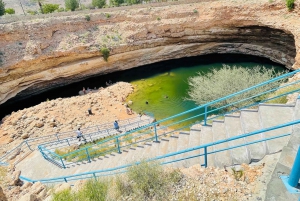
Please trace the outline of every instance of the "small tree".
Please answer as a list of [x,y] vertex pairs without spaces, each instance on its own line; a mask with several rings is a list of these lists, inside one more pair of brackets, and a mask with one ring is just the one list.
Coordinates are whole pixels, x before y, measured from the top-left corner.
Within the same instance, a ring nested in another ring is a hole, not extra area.
[[65,0],[65,6],[66,10],[76,11],[74,10],[77,8],[79,8],[79,1],[77,0]]
[[292,11],[294,8],[294,1],[296,0],[286,0],[286,4],[289,11]]
[[6,10],[5,8],[5,13],[8,14],[15,14],[15,10],[12,8],[7,8]]
[[126,0],[126,2],[128,5],[139,4],[143,2],[140,0]]
[[110,0],[110,4],[114,6],[120,6],[120,4],[124,3],[124,0]]
[[102,48],[101,48],[100,52],[101,52],[105,61],[108,61],[108,59],[110,52],[108,48],[104,47]]
[[53,13],[55,11],[59,9],[59,4],[44,4],[43,6],[43,10],[45,14],[49,13]]
[[5,3],[2,1],[4,0],[0,0],[0,16],[4,15],[5,13]]
[[[199,72],[197,76],[189,78],[188,82],[190,86],[188,93],[189,97],[188,100],[194,100],[198,105],[204,104],[250,87],[260,83],[268,80],[275,76],[282,74],[283,73],[276,73],[273,68],[267,68],[258,66],[253,68],[244,68],[235,66],[231,67],[227,65],[223,65],[222,69],[212,69],[211,72],[204,74],[203,72]],[[234,97],[215,104],[214,106],[218,107],[255,95],[267,90],[271,89],[279,85],[283,81],[279,81],[274,83],[263,86],[239,95]],[[257,99],[247,100],[247,103],[244,102],[240,104],[233,106],[238,107],[242,105],[253,103],[257,101]]]
[[105,5],[105,0],[92,0],[92,4],[94,7],[103,8]]

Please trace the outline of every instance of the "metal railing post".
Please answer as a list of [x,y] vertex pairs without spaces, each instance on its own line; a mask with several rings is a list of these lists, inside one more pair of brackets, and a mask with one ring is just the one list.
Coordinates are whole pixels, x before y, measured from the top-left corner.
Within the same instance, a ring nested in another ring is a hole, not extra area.
[[208,125],[207,124],[207,106],[205,106],[205,110],[204,119],[204,126]]
[[300,146],[299,146],[297,154],[292,168],[291,171],[288,181],[288,184],[293,187],[296,187],[298,184],[300,177]]
[[117,147],[118,149],[118,153],[121,153],[119,140],[120,139],[116,138]]
[[92,142],[91,134],[89,134],[90,139]]
[[204,165],[206,169],[207,167],[207,147],[204,147]]
[[65,169],[66,168],[62,158],[61,156],[60,159],[62,163],[63,168]]
[[154,125],[155,138],[155,142],[158,142],[158,138],[157,133],[156,125]]
[[94,179],[97,180],[95,173],[93,173]]
[[28,143],[28,141],[26,139],[25,142],[28,147],[31,151],[33,151]]
[[89,164],[91,161],[90,156],[88,152],[88,148],[84,149],[86,150],[86,152],[88,159]]
[[69,146],[70,146],[69,140],[67,139],[66,139]]
[[58,141],[59,143],[60,141],[58,135],[59,134],[55,134]]

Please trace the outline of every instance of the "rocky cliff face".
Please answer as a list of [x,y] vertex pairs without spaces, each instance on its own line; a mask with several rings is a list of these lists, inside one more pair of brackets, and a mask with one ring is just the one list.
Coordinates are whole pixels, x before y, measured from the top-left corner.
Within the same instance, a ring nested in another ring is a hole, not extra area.
[[[89,14],[90,22],[86,19],[86,14],[80,14],[42,19],[29,20],[0,24],[0,104],[17,95],[22,96],[30,95],[57,86],[81,80],[90,76],[118,71],[156,62],[171,59],[215,53],[240,53],[265,57],[291,68],[295,69],[300,67],[299,37],[300,31],[299,11],[298,7],[292,12],[288,12],[284,3],[278,0],[271,3],[267,0],[259,1],[244,1],[240,0],[230,1],[220,0],[220,1],[161,6],[161,7],[130,8],[126,7],[107,13],[103,10]],[[99,51],[102,47],[110,48],[110,55],[106,63]]]

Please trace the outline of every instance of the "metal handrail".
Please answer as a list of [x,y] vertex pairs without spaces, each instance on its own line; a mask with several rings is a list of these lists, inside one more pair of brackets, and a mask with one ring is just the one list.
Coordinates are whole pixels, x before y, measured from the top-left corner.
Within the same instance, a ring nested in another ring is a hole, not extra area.
[[[232,149],[237,148],[264,141],[272,140],[290,135],[290,133],[278,135],[273,137],[263,139],[251,142],[245,143],[230,147],[216,150],[208,152],[208,147],[214,146],[219,144],[228,143],[226,142],[237,140],[242,138],[251,136],[270,131],[275,130],[289,126],[295,125],[300,123],[300,119],[293,121],[275,126],[247,133],[242,135],[231,137],[226,139],[220,140],[202,145],[167,154],[149,159],[146,161],[155,161],[173,156],[178,155],[197,150],[204,149],[204,154],[199,154],[192,156],[185,157],[178,159],[174,159],[170,161],[165,162],[161,162],[162,165],[176,162],[189,159],[195,157],[204,156],[204,164],[200,164],[206,168],[208,159],[207,155]],[[23,176],[20,176],[20,179],[33,183],[38,182],[48,183],[59,182],[65,182],[73,180],[79,180],[75,178],[80,176],[80,179],[85,179],[93,177],[108,176],[108,174],[98,175],[96,174],[101,173],[109,173],[109,175],[118,173],[114,171],[122,170],[136,164],[138,164],[141,162],[136,162],[136,163],[119,166],[117,167],[94,171],[77,174],[66,176],[52,178],[46,179],[39,179],[35,180],[27,178]],[[127,170],[123,171],[124,172]]]
[[[67,132],[53,134],[45,136],[33,138],[30,138],[25,140],[11,150],[9,151],[0,158],[0,166],[3,165],[8,165],[9,158],[10,154],[12,154],[20,148],[21,148],[22,151],[22,146],[26,146],[31,150],[33,150],[31,146],[33,145],[37,145],[34,143],[37,141],[43,140],[44,143],[45,141],[45,139],[50,139],[52,138],[58,140],[56,141],[64,140],[59,137],[67,135],[73,135],[74,137],[74,132],[76,131],[65,131]],[[129,118],[129,119],[120,120],[119,123],[120,127],[126,126],[126,121],[131,120],[139,119],[138,121],[134,121],[134,122],[138,122],[141,121],[141,117],[142,116],[138,116],[138,117]],[[111,123],[106,123],[86,128],[81,129],[84,130],[82,131],[86,130],[94,128],[95,129],[96,127],[99,132],[99,127],[108,126],[106,127],[111,127]],[[142,120],[142,121],[146,121],[147,120]],[[36,143],[39,144],[41,143]],[[123,123],[124,121],[124,125]]]
[[[222,106],[218,108],[215,108],[208,110],[208,106],[210,106],[216,103],[235,96],[235,95],[243,93],[256,88],[267,84],[287,77],[300,71],[300,68],[299,70],[274,78],[273,79],[259,84],[249,88],[222,98],[203,105],[199,106],[195,108],[173,116],[158,121],[141,127],[132,131],[129,131],[125,133],[100,142],[96,144],[98,145],[103,144],[109,141],[116,141],[116,145],[118,148],[118,152],[121,152],[121,148],[125,148],[120,145],[122,141],[118,140],[122,137],[128,136],[130,134],[135,133],[144,129],[148,129],[153,127],[153,132],[155,136],[155,141],[158,141],[158,137],[160,136],[157,132],[162,129],[158,127],[159,124],[178,117],[189,112],[194,111],[200,108],[205,108],[205,111],[199,114],[177,121],[171,123],[165,126],[169,127],[194,119],[201,116],[204,116],[204,124],[205,126],[208,120],[214,119],[225,114],[231,113],[245,108],[254,106],[259,104],[259,102],[243,106],[243,107],[227,112],[218,115],[214,117],[206,117],[212,113],[231,106],[237,103],[247,100],[259,97],[275,91],[282,88],[294,85],[299,83],[300,81],[297,81],[290,83],[265,91],[253,96]],[[294,90],[260,101],[264,102],[284,96],[290,93],[294,93],[295,92],[300,91],[300,87],[299,89]],[[153,139],[153,137],[149,137],[148,139],[143,139],[125,146],[128,147],[138,143],[148,141]],[[130,138],[136,138],[142,135],[148,133],[142,133],[144,134],[138,134]],[[89,159],[88,155],[89,155],[87,150],[87,159]],[[67,154],[74,154],[74,151]],[[92,145],[88,147],[92,147],[96,145]],[[186,128],[185,126],[180,129]],[[107,151],[104,152],[107,153]]]

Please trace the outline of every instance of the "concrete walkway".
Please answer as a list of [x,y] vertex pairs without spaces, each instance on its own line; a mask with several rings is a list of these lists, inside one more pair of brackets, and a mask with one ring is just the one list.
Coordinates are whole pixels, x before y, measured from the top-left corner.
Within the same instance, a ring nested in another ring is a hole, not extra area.
[[[259,106],[257,110],[250,111],[248,110],[243,110],[236,114],[226,116],[224,121],[214,121],[212,126],[208,126],[194,125],[191,129],[192,132],[182,132],[167,138],[162,138],[159,143],[150,142],[141,144],[138,146],[123,150],[121,154],[117,153],[109,154],[104,157],[100,157],[91,161],[91,163],[85,162],[75,164],[65,169],[62,169],[45,160],[38,151],[34,151],[24,160],[16,166],[17,170],[22,170],[22,176],[35,180],[62,176],[66,176],[91,171],[116,167],[144,159],[166,154],[203,144],[249,132],[256,128],[261,129],[291,121],[294,119],[294,111],[299,111],[299,99],[297,105],[281,105],[277,104],[269,105],[263,104]],[[221,167],[235,165],[247,162],[252,162],[262,158],[267,154],[279,153],[283,147],[287,145],[289,137],[284,137],[279,140],[269,141],[261,144],[260,150],[254,151],[253,146],[247,146],[240,149],[230,150],[224,153],[220,152],[214,155],[209,155],[208,160],[209,165]],[[176,167],[188,167],[203,161],[203,158],[195,158],[182,162],[170,165]],[[271,137],[279,134],[279,131],[264,133],[264,134],[249,137],[242,139],[246,142],[262,139],[266,137]],[[188,152],[168,159],[163,160],[168,162],[172,159],[178,159],[182,157],[187,157]],[[281,134],[292,131],[292,127],[282,129]],[[249,116],[258,118],[252,121],[246,120]],[[230,143],[225,143],[222,148],[234,145]],[[220,147],[215,146],[208,150],[220,149]]]

